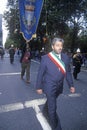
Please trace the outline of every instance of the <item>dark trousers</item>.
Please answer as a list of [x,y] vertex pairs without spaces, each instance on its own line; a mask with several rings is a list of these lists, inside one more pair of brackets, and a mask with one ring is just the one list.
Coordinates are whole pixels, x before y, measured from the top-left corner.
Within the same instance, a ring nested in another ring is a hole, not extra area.
[[14,61],[14,55],[10,55],[10,63],[12,64]]
[[26,63],[22,63],[21,66],[21,70],[22,68],[21,73],[22,78],[23,77],[26,71],[26,80],[29,81],[30,79],[30,62]]
[[44,106],[43,111],[43,115],[47,118],[48,122],[52,128],[52,130],[62,130],[59,118],[56,111],[57,106],[56,105],[56,101],[57,97],[55,96],[47,95],[47,100]]
[[77,79],[78,74],[80,71],[80,67],[75,67],[73,73],[74,80],[75,79]]

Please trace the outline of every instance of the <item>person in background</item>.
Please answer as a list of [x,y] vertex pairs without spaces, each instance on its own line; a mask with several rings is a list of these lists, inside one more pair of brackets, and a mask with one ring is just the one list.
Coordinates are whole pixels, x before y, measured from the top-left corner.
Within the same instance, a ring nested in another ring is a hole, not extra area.
[[5,52],[4,48],[2,47],[4,46],[0,46],[0,53],[1,59],[3,59]]
[[25,74],[26,71],[26,83],[30,83],[30,64],[31,60],[30,49],[28,46],[25,51],[25,52],[22,53],[21,62],[21,78],[22,80]]
[[9,50],[10,59],[10,63],[13,64],[14,60],[15,51],[14,46],[13,44],[12,44]]
[[69,86],[70,92],[73,93],[75,92],[75,89],[73,83],[71,71],[70,64],[70,59],[67,55],[62,52],[63,48],[63,46],[64,40],[60,38],[54,38],[52,41],[52,51],[49,53],[43,56],[42,55],[41,62],[38,73],[37,77],[36,86],[36,90],[38,94],[46,93],[47,100],[44,106],[43,110],[43,114],[47,119],[49,123],[52,128],[52,130],[62,130],[59,118],[56,111],[57,109],[57,105],[56,103],[57,99],[62,92],[63,92],[63,87],[64,79],[65,77]]
[[85,59],[85,66],[87,69],[87,56]]
[[77,79],[78,73],[80,73],[81,69],[81,66],[83,63],[80,49],[78,48],[76,52],[77,53],[73,55],[73,75],[74,79],[78,80]]

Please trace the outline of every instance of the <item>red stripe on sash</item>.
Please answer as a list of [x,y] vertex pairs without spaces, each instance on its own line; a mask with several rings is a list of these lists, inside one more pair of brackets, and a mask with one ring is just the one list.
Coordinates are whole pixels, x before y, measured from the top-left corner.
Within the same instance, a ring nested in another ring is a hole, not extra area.
[[48,56],[53,62],[61,71],[65,76],[65,72],[55,59],[49,54],[48,55]]

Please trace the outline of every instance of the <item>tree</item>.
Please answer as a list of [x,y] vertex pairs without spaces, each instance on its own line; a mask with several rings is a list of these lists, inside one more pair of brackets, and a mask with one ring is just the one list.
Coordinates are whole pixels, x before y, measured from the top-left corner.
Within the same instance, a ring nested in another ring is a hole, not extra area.
[[[74,0],[76,1],[70,0],[45,0],[43,6],[39,23],[37,30],[37,35],[41,36],[41,40],[43,36],[47,34],[51,36],[52,36],[56,35],[64,38],[65,39],[68,37],[66,36],[70,37],[69,39],[71,40],[70,44],[70,48],[71,48],[73,52],[73,50],[77,45],[77,39],[79,38],[78,35],[80,30],[84,31],[86,26],[87,26],[87,0]],[[8,0],[8,11],[5,12],[4,17],[6,21],[6,25],[9,31],[9,34],[11,38],[15,39],[14,36],[15,38],[14,30],[16,29],[20,30],[19,15],[18,0]]]

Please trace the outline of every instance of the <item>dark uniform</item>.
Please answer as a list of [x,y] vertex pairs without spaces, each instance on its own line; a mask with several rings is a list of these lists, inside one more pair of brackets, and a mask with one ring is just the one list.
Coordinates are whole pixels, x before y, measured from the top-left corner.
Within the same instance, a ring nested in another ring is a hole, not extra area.
[[[45,109],[45,113],[42,114],[46,115],[45,114],[49,116],[47,117],[52,128],[52,130],[61,130],[61,127],[58,115],[57,116],[56,110],[57,106],[56,105],[56,100],[59,95],[63,92],[63,87],[64,77],[65,77],[63,73],[58,68],[51,60],[48,56],[49,55],[44,55],[42,58],[38,74],[37,78],[36,87],[37,91],[38,89],[42,89],[44,93],[45,93],[47,97],[47,101],[44,107],[43,111],[43,113]],[[66,73],[66,79],[68,83],[69,87],[73,86],[72,75],[71,76],[70,60],[68,56],[63,53],[61,53],[61,58],[64,63],[65,63]]]
[[11,65],[14,61],[14,59],[15,51],[13,47],[12,46],[9,50],[10,60]]
[[81,54],[75,54],[73,57],[73,75],[74,79],[77,79],[77,76],[80,71],[82,63],[83,63],[82,60]]

